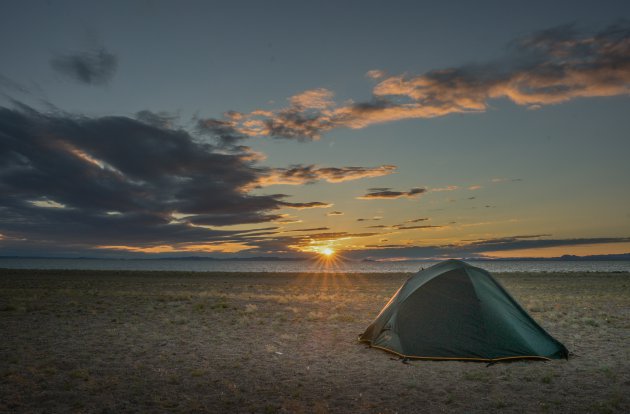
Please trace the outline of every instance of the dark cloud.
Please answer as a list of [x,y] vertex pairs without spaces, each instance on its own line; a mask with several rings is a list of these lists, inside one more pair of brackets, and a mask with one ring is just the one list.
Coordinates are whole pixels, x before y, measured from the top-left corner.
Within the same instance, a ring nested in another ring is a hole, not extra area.
[[383,217],[379,216],[375,216],[371,218],[357,218],[356,220],[357,222],[370,221],[379,221],[383,219]]
[[71,54],[55,56],[50,61],[52,68],[59,73],[81,83],[92,85],[102,85],[108,83],[113,77],[116,71],[118,64],[118,58],[113,54],[102,47],[100,48]]
[[177,118],[177,116],[169,113],[164,112],[156,113],[148,110],[144,110],[136,113],[136,119],[147,124],[160,128],[172,129],[173,125]]
[[302,222],[302,220],[295,218],[286,218],[286,216],[282,214],[282,218],[278,220],[274,220],[275,223],[286,224],[291,224],[298,223]]
[[535,238],[550,237],[553,235],[549,234],[534,234],[532,235],[520,235],[512,236],[511,239],[530,239]]
[[302,208],[330,206],[322,202],[286,203],[284,194],[254,195],[247,192],[259,179],[262,170],[256,166],[249,152],[235,147],[228,152],[193,138],[187,131],[167,127],[163,119],[144,112],[140,117],[142,121],[126,117],[108,117],[94,118],[64,114],[47,115],[21,105],[18,109],[0,108],[0,241],[4,246],[24,239],[33,246],[54,243],[83,248],[107,245],[144,246],[185,243],[238,243],[241,232],[216,230],[201,226],[217,226],[274,221],[284,217],[273,212],[284,207]]
[[520,178],[516,178],[512,179],[506,178],[492,178],[490,181],[493,183],[515,182],[519,182],[524,181]]
[[335,216],[344,215],[344,213],[339,211],[334,211],[326,213],[327,216]]
[[370,248],[384,249],[395,248],[405,248],[410,246],[407,244],[389,244],[377,245],[371,244],[369,245],[364,246],[369,249]]
[[432,225],[423,225],[411,226],[397,225],[393,227],[399,230],[407,230],[418,229],[437,228],[441,228],[444,226]]
[[281,204],[286,207],[290,208],[299,209],[322,208],[328,208],[332,206],[334,204],[322,202],[310,202],[298,203],[282,202]]
[[411,198],[419,196],[427,191],[425,188],[413,188],[408,191],[394,191],[389,188],[369,188],[367,194],[356,198],[366,200],[375,199],[388,199],[407,198]]
[[198,120],[196,129],[198,133],[210,136],[211,137],[216,140],[217,144],[222,147],[232,147],[249,137],[247,136],[237,130],[237,121],[241,118],[238,112],[231,111],[226,114],[226,120],[219,120],[211,118]]
[[[278,214],[270,214],[263,211],[241,211],[243,212],[206,214],[199,214],[187,218],[186,221],[193,224],[198,225],[223,226],[231,225],[261,223],[279,220],[283,216]],[[248,208],[255,208],[253,204]]]
[[418,219],[413,219],[405,221],[405,223],[415,223],[429,220],[429,218],[416,218]]
[[312,114],[307,114],[298,109],[291,108],[280,112],[264,120],[264,134],[273,137],[280,138],[304,140],[310,140],[319,139],[322,133],[326,132],[336,127],[338,122],[334,119],[319,112]]

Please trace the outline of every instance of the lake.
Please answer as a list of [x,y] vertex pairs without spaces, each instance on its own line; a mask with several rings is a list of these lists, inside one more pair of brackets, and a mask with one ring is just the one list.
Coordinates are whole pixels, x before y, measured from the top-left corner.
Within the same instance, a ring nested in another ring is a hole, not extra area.
[[[136,259],[60,259],[38,258],[0,258],[0,268],[43,269],[119,270],[170,271],[217,272],[337,272],[360,273],[381,273],[414,272],[437,263],[436,261],[411,262],[407,261],[389,262],[375,262],[347,261],[328,266],[312,261],[222,261],[186,259],[162,259],[158,260]],[[483,268],[491,272],[630,272],[630,261],[538,261],[534,260],[494,261],[483,261],[467,260],[470,264]]]

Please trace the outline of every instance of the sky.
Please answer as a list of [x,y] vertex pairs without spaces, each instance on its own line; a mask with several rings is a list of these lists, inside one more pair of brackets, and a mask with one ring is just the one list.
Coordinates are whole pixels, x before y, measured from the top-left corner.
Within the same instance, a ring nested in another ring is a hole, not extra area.
[[330,249],[349,259],[390,260],[457,257],[544,257],[630,253],[630,3],[626,1],[443,1],[312,1],[145,1],[28,1],[0,3],[0,255],[67,257],[141,257],[178,256],[245,257],[308,257]]

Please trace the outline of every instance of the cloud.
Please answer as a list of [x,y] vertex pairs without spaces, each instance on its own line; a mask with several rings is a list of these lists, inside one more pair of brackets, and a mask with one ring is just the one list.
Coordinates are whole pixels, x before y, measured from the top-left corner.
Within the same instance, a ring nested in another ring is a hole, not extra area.
[[380,70],[371,70],[366,73],[366,77],[370,78],[371,79],[378,79],[382,78],[386,76],[386,74],[384,71]]
[[157,245],[148,247],[120,245],[102,245],[97,247],[100,249],[104,249],[112,251],[124,252],[158,254],[162,253],[174,253],[191,252],[198,253],[202,252],[207,253],[212,253],[216,252],[223,253],[236,253],[248,250],[250,250],[252,247],[242,243],[201,243],[197,244],[191,243],[183,243],[176,246],[170,245]]
[[287,230],[287,232],[301,232],[320,231],[326,231],[331,229],[327,227],[319,227],[317,228],[307,228],[299,229]]
[[549,234],[535,234],[531,235],[519,235],[513,236],[507,239],[530,239],[535,238],[550,237],[553,235]]
[[164,122],[147,122],[123,116],[89,117],[58,113],[44,114],[24,105],[16,109],[0,108],[0,230],[3,248],[9,245],[37,247],[77,249],[90,249],[99,246],[133,246],[145,249],[168,244],[180,250],[191,244],[216,243],[241,243],[245,231],[226,231],[207,227],[276,221],[283,218],[276,211],[285,207],[302,208],[331,206],[321,202],[289,203],[284,194],[252,195],[248,191],[260,178],[261,170],[244,147],[219,148],[197,139],[184,130],[167,127]]
[[166,112],[160,112],[158,113],[146,110],[143,110],[136,113],[136,119],[147,124],[160,128],[171,129],[175,128],[175,121],[177,120],[177,116]]
[[100,85],[107,84],[113,77],[116,71],[118,64],[118,58],[112,53],[103,47],[91,50],[64,55],[60,55],[53,57],[50,61],[51,67],[57,72],[78,82],[89,85]]
[[389,188],[369,188],[367,194],[356,198],[366,200],[379,199],[388,199],[407,198],[411,198],[419,196],[427,191],[425,188],[413,188],[408,191],[394,191]]
[[517,236],[491,239],[487,239],[441,245],[416,246],[410,245],[368,245],[364,248],[346,252],[343,256],[353,259],[363,259],[368,258],[377,260],[395,257],[414,259],[423,259],[453,257],[484,257],[486,252],[506,251],[552,247],[604,244],[615,243],[630,243],[630,237],[588,238],[564,239],[543,239],[546,235],[532,235],[530,236]]
[[471,65],[437,69],[415,75],[400,75],[385,77],[382,71],[369,71],[367,77],[382,79],[372,90],[373,99],[363,102],[346,102],[338,106],[332,102],[333,93],[325,89],[309,90],[291,97],[289,106],[277,111],[257,111],[241,116],[238,128],[244,135],[306,140],[318,139],[323,134],[335,128],[363,128],[373,124],[406,119],[439,117],[456,113],[485,112],[493,99],[508,99],[517,105],[535,108],[564,102],[579,98],[624,95],[630,94],[630,23],[623,22],[594,33],[582,33],[572,26],[564,26],[536,33],[510,42],[508,55],[500,60]]
[[493,183],[513,182],[519,182],[523,180],[519,178],[510,179],[506,178],[492,178],[491,181]]
[[480,185],[473,185],[468,187],[468,190],[472,190],[473,191],[478,190],[482,188],[484,188]]
[[424,221],[428,221],[430,219],[428,218],[416,218],[418,219],[413,219],[405,221],[405,223],[415,223]]
[[452,186],[448,186],[439,188],[431,188],[430,191],[435,192],[454,191],[459,189],[459,187],[455,185],[450,185]]
[[334,211],[326,213],[327,216],[337,216],[344,215],[344,213],[339,211]]
[[203,226],[225,226],[243,224],[248,224],[261,223],[279,220],[283,217],[278,214],[271,214],[266,211],[246,211],[247,208],[255,208],[255,205],[250,205],[239,212],[237,211],[228,213],[224,212],[211,213],[207,214],[200,213],[192,216],[186,217],[185,222],[196,225]]
[[381,216],[375,216],[371,218],[357,218],[356,220],[357,222],[370,221],[378,221],[383,219],[383,217]]
[[237,148],[238,143],[248,138],[249,136],[241,131],[238,127],[239,120],[243,119],[242,114],[232,111],[228,111],[225,115],[226,119],[220,120],[212,118],[200,119],[197,120],[196,131],[200,134],[210,137],[219,147],[228,149]]
[[430,225],[425,225],[409,226],[397,225],[393,227],[399,230],[423,229],[434,228],[441,228],[444,226]]
[[357,238],[361,238],[374,236],[379,234],[370,232],[362,233],[350,233],[342,231],[340,232],[328,232],[308,234],[287,235],[288,232],[272,237],[256,239],[254,247],[246,252],[249,254],[282,254],[289,253],[294,256],[306,252],[311,252],[316,251],[317,247],[342,240],[347,240]]
[[572,26],[564,26],[536,33],[512,42],[512,55],[503,61],[431,71],[422,75],[409,77],[399,76],[388,78],[375,87],[375,96],[393,96],[406,97],[426,108],[442,109],[449,113],[455,112],[484,111],[490,99],[507,98],[519,105],[546,105],[559,103],[581,97],[611,96],[627,94],[630,81],[630,26],[626,22],[590,35],[581,34]]
[[443,226],[435,225],[410,225],[407,223],[415,223],[428,220],[428,218],[419,218],[421,219],[408,220],[403,223],[399,224],[389,225],[376,225],[366,227],[368,228],[378,228],[382,229],[403,230],[427,229],[432,228],[443,228]]
[[281,215],[282,218],[278,219],[279,220],[274,220],[274,223],[277,223],[282,225],[291,224],[301,223],[303,221],[302,220],[295,218],[284,218],[284,215]]
[[258,183],[261,186],[277,185],[281,184],[288,185],[297,185],[310,184],[322,180],[332,183],[336,183],[366,178],[378,177],[391,174],[395,172],[397,166],[391,165],[384,165],[377,167],[318,167],[314,165],[295,165],[288,168],[277,168],[269,170],[265,175],[261,177]]
[[374,236],[380,233],[358,233],[336,232],[331,232],[329,233],[324,233],[312,234],[305,236],[310,240],[335,240],[351,238],[366,237]]
[[305,109],[323,109],[334,105],[333,98],[334,94],[333,92],[322,88],[304,91],[300,94],[292,96],[289,100],[291,104],[294,108]]
[[282,202],[281,204],[289,208],[299,209],[322,208],[328,208],[333,206],[334,205],[330,203],[320,202],[308,202],[298,203]]

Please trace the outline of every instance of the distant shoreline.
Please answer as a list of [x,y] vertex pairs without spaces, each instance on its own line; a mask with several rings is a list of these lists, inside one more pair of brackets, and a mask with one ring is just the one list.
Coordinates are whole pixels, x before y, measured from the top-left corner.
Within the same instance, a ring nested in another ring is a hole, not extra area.
[[[316,258],[308,258],[290,257],[286,258],[273,256],[269,257],[260,256],[254,257],[238,257],[222,258],[199,256],[150,257],[86,257],[76,256],[70,257],[48,256],[0,256],[0,260],[9,260],[13,259],[24,260],[94,260],[117,261],[162,261],[166,260],[179,261],[208,261],[231,262],[259,261],[264,262],[309,262],[317,260]],[[456,258],[464,261],[485,262],[542,261],[630,261],[630,253],[618,254],[594,255],[585,256],[567,255],[547,258],[545,257],[529,257],[519,258],[515,257],[501,258],[475,257],[460,257]],[[421,258],[397,260],[379,259],[367,259],[344,259],[341,261],[352,262],[360,262],[383,263],[397,262],[402,263],[420,263],[441,261],[447,258]]]

